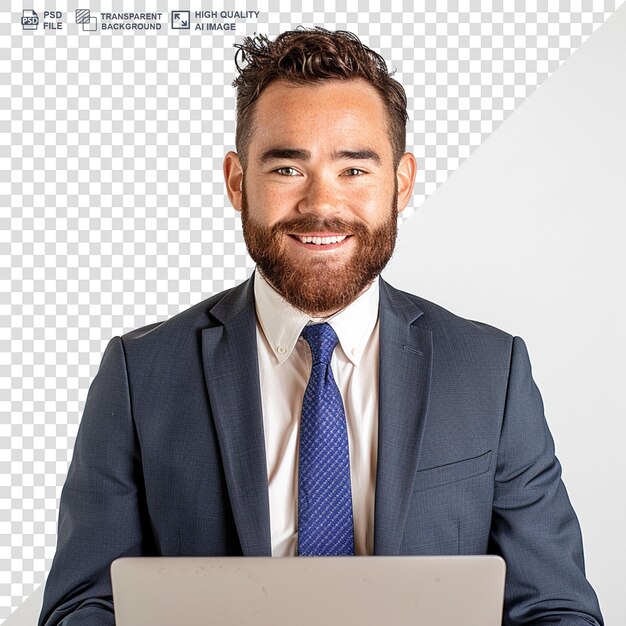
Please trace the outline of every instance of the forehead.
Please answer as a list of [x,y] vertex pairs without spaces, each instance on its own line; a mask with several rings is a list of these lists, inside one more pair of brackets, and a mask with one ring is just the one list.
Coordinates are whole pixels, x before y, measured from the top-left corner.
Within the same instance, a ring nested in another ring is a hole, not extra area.
[[354,146],[365,147],[369,145],[382,152],[392,154],[387,111],[381,96],[375,88],[363,80],[334,80],[305,85],[299,85],[282,81],[276,81],[266,88],[256,102],[252,124],[253,129],[250,147],[251,152],[265,149],[270,144],[283,144],[287,146],[308,148],[316,144],[336,147],[347,142]]

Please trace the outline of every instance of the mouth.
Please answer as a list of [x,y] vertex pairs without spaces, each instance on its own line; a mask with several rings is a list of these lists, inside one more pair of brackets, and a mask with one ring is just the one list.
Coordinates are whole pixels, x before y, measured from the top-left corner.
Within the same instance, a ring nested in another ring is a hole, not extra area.
[[348,235],[292,235],[296,238],[302,243],[306,244],[325,245],[329,245],[339,243],[347,238]]
[[308,233],[304,234],[289,234],[290,238],[299,244],[307,248],[321,250],[321,249],[328,250],[334,249],[344,244],[353,235],[334,233]]

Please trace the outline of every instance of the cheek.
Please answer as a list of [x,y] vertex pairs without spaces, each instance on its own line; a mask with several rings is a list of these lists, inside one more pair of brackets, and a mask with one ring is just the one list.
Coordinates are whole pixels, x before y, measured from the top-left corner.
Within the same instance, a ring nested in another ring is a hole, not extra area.
[[251,215],[254,219],[267,225],[271,225],[276,222],[284,218],[285,214],[288,213],[291,200],[290,195],[287,190],[276,189],[274,186],[262,185],[254,186],[253,181],[250,181],[247,200]]
[[286,185],[273,185],[261,190],[258,201],[269,220],[273,222],[278,221],[296,213],[298,205],[302,195],[296,190]]
[[379,187],[372,187],[356,189],[348,196],[350,205],[354,213],[366,221],[372,223],[381,222],[388,217],[393,196],[393,188],[387,189],[386,184]]

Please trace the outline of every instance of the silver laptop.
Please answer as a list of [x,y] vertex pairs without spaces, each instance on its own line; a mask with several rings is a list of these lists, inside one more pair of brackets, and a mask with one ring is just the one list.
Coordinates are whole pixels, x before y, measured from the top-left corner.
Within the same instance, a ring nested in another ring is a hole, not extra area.
[[382,557],[313,557],[291,558],[251,557],[184,557],[124,558],[114,561],[111,567],[116,626],[229,626],[321,626],[382,626],[501,626],[505,572],[505,562],[496,556],[434,557]]

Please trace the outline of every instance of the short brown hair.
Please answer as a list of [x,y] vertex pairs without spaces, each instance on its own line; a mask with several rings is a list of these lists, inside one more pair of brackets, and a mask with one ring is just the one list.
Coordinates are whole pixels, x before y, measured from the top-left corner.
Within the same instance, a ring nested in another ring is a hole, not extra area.
[[406,144],[407,100],[404,89],[400,83],[392,78],[383,57],[363,44],[356,35],[346,31],[331,31],[321,28],[307,29],[301,28],[280,34],[273,42],[263,35],[245,38],[241,44],[236,44],[237,51],[235,61],[239,75],[232,84],[237,90],[237,114],[236,147],[243,165],[246,166],[248,148],[253,129],[254,104],[266,87],[276,80],[283,80],[296,84],[316,83],[329,80],[346,80],[363,79],[375,88],[381,96],[388,112],[389,132],[396,166],[404,153]]

